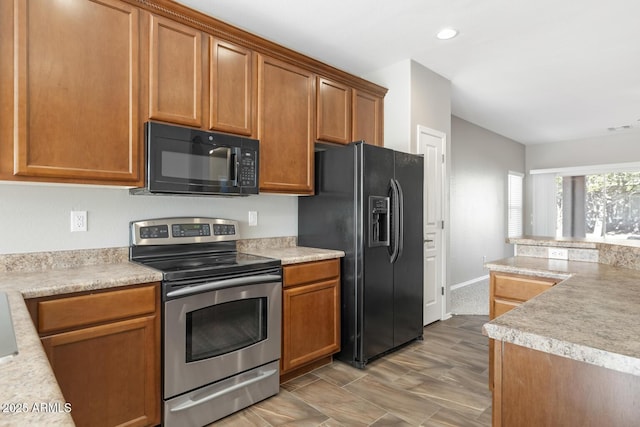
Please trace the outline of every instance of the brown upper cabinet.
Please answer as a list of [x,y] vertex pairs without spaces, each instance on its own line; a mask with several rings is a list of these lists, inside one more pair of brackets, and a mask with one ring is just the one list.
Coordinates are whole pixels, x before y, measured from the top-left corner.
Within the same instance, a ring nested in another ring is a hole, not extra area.
[[[149,98],[149,119],[213,130],[249,136],[253,135],[255,72],[254,55],[251,50],[210,36],[206,37],[198,30],[162,17],[150,15],[149,38]],[[208,124],[203,121],[203,105],[205,101],[208,109]],[[203,69],[208,71],[208,82],[202,81]]]
[[202,33],[192,28],[162,17],[149,14],[149,36],[148,40],[149,60],[149,118],[178,124],[198,127],[202,127],[202,93],[203,89],[202,74]]
[[353,116],[352,139],[354,141],[364,140],[367,143],[374,145],[383,146],[383,98],[379,96],[362,91],[353,89]]
[[313,141],[345,144],[356,139],[382,146],[382,106],[386,89],[244,31],[170,0],[67,0],[60,2],[45,0],[0,1],[0,89],[0,180],[62,182],[117,185],[140,187],[144,180],[144,121],[153,120],[248,136],[260,140],[260,191],[289,194],[313,194]]
[[370,93],[324,78],[317,77],[317,104],[316,141],[344,144],[354,141],[364,140],[368,144],[383,146],[383,97]]
[[[63,3],[44,0],[27,0],[3,3],[3,8],[12,8],[7,3],[13,3],[13,10],[3,10],[1,26],[15,29],[13,34],[3,29],[2,57],[13,58],[13,88],[9,87],[3,75],[0,102],[13,104],[11,116],[13,123],[2,122],[3,141],[8,132],[3,129],[13,129],[13,145],[3,143],[0,153],[0,175],[5,179],[131,184],[138,184],[140,177],[141,134],[138,117],[139,93],[139,9],[117,0],[73,0]],[[13,46],[9,47],[4,37],[13,37]]]
[[315,75],[305,69],[259,54],[258,63],[258,138],[260,142],[260,191],[296,194],[313,194],[313,169],[314,149],[313,132],[315,96]]
[[252,136],[254,128],[256,75],[255,56],[252,50],[210,37],[210,44],[210,129],[243,135]]
[[316,140],[344,144],[351,142],[351,93],[352,89],[349,86],[335,82],[325,78],[317,77],[317,101]]

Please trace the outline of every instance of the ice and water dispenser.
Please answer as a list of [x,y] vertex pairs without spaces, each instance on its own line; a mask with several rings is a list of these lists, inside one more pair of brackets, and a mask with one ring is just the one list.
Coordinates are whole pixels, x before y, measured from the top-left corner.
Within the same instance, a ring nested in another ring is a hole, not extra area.
[[369,196],[369,247],[384,246],[389,246],[390,242],[390,213],[389,209],[390,201],[390,197],[378,196]]

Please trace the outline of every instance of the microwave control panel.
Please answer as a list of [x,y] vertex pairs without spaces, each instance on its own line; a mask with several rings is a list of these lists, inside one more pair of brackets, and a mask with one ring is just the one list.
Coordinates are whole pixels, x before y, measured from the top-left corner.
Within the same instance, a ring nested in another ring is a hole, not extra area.
[[241,154],[239,176],[239,184],[243,187],[256,187],[256,180],[257,172],[256,174],[257,163],[256,158],[257,152],[252,150],[242,149]]

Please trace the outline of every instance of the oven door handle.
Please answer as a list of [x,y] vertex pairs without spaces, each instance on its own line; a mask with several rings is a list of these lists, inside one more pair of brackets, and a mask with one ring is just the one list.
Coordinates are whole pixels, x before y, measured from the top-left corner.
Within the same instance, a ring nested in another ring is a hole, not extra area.
[[259,375],[255,377],[232,386],[208,395],[200,399],[187,401],[170,409],[170,412],[178,412],[186,410],[234,391],[248,386],[254,383],[264,380],[273,375],[278,371],[276,369],[272,369],[263,372]]
[[210,282],[193,286],[189,286],[168,292],[166,297],[178,297],[190,295],[207,291],[215,290],[252,284],[256,284],[270,282],[277,282],[281,281],[281,275],[266,274],[268,275],[262,275],[236,278]]

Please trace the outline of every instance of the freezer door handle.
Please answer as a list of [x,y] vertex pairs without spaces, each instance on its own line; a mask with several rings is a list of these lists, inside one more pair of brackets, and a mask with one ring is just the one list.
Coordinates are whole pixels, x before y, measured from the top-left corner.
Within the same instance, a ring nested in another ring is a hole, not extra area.
[[398,254],[396,259],[398,259],[402,256],[404,245],[404,200],[402,187],[398,181],[394,179],[397,188],[398,196],[398,212],[397,210],[398,224],[399,224],[398,229],[397,239],[398,243]]
[[391,203],[392,233],[391,239],[392,245],[392,250],[390,256],[390,263],[395,263],[398,258],[400,249],[399,243],[400,227],[400,222],[399,215],[400,211],[399,204],[399,191],[396,180],[392,178],[390,181]]

